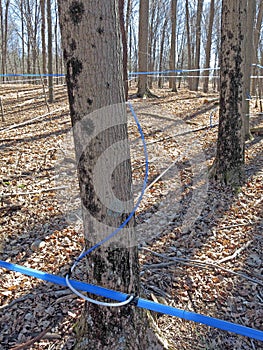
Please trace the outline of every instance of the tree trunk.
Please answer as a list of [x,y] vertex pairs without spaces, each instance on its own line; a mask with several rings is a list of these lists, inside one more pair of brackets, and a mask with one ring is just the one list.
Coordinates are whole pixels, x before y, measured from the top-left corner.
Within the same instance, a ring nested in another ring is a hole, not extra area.
[[250,112],[249,103],[250,96],[251,74],[252,70],[251,67],[252,63],[253,47],[253,33],[254,21],[256,9],[256,0],[247,0],[244,4],[245,8],[243,10],[244,34],[244,39],[243,43],[244,47],[244,60],[242,64],[242,71],[244,82],[243,96],[242,103],[242,109],[243,127],[244,139],[247,140],[251,139],[252,137],[249,126],[249,110]]
[[[174,72],[176,68],[176,41],[177,17],[177,0],[171,0],[171,17],[172,27],[171,40],[170,59],[170,70]],[[172,78],[171,81],[171,86],[172,92],[177,92],[176,83],[176,78]],[[172,73],[170,74],[176,76],[175,72],[174,73]]]
[[51,0],[47,0],[47,13],[48,33],[48,81],[49,97],[48,101],[53,104],[54,100],[53,81],[53,63],[52,38],[52,17],[51,4]]
[[[73,0],[58,0],[63,49],[67,75],[67,82],[71,116],[74,133],[76,155],[78,166],[78,174],[83,212],[84,231],[86,247],[91,247],[110,233],[126,219],[133,205],[131,189],[131,169],[127,128],[127,122],[123,81],[123,64],[122,59],[120,21],[118,15],[118,0],[101,0],[94,2],[77,2]],[[113,350],[126,349],[159,349],[158,345],[149,329],[144,313],[131,305],[119,308],[103,307],[88,303],[76,328],[78,340],[75,349]],[[133,220],[121,235],[87,255],[87,282],[128,293],[139,293],[140,288],[137,244],[134,237]],[[107,195],[103,196],[104,189]],[[109,177],[110,187],[107,182]]]
[[219,129],[218,134],[217,151],[213,169],[215,178],[228,185],[238,186],[243,179],[244,171],[244,139],[242,133],[242,103],[244,83],[241,66],[244,59],[244,48],[243,44],[244,36],[244,27],[243,18],[244,0],[223,0],[222,5],[221,43],[220,74],[220,80],[221,82],[220,93]]
[[[42,51],[42,71],[45,76],[47,73],[47,68],[46,49],[46,2],[45,0],[41,0],[40,2],[41,12],[41,33]],[[46,82],[46,77],[44,77],[44,82]]]
[[[140,0],[139,19],[139,44],[138,51],[139,49],[138,56],[138,66],[139,72],[148,72],[148,43],[149,9],[149,0]],[[137,97],[144,97],[147,93],[148,89],[147,80],[147,74],[140,74],[138,78],[138,86]]]
[[[258,55],[259,43],[260,39],[260,35],[262,26],[263,14],[263,1],[259,1],[259,5],[257,17],[254,30],[254,40],[253,59],[253,63],[256,64],[259,62]],[[252,82],[252,94],[255,95],[256,93],[256,79],[253,79]],[[256,75],[257,69],[255,66],[253,69],[253,75]]]
[[201,40],[201,21],[202,17],[203,7],[204,0],[198,0],[197,10],[196,29],[196,38],[195,57],[195,63],[194,67],[196,71],[194,72],[194,76],[196,76],[193,81],[193,89],[194,91],[198,91],[199,84],[200,68],[200,60]]
[[122,37],[123,55],[123,75],[124,83],[125,95],[125,99],[128,100],[128,72],[127,67],[128,61],[127,42],[127,33],[129,33],[125,31],[124,12],[124,0],[119,0],[119,11],[120,25]]
[[[163,27],[160,44],[159,64],[159,71],[163,71],[163,62],[164,48],[166,33],[167,28],[168,24],[168,18],[166,15],[165,20],[163,26]],[[159,77],[158,82],[158,88],[162,88],[163,86],[163,77]]]
[[[206,56],[205,64],[205,68],[210,68],[211,53],[212,39],[213,25],[214,21],[215,7],[215,0],[211,0],[210,6],[209,25],[208,30],[206,47],[205,52],[205,58]],[[208,70],[204,72],[204,77],[205,75],[203,87],[203,92],[206,93],[208,92],[209,79],[210,71]]]
[[[192,68],[192,58],[191,41],[190,24],[189,7],[189,1],[187,0],[185,1],[186,15],[186,25],[187,39],[187,43],[188,61],[188,69],[191,70]],[[192,78],[189,78],[188,81],[189,89],[192,90],[193,86]]]

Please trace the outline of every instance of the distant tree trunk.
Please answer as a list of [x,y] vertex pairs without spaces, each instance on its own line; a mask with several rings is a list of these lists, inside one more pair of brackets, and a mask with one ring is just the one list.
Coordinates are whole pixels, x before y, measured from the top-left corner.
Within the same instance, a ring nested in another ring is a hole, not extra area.
[[254,21],[256,9],[256,0],[247,0],[247,3],[243,3],[245,7],[243,13],[243,20],[245,28],[244,33],[245,33],[243,42],[244,48],[243,47],[244,53],[244,60],[242,63],[242,71],[244,82],[243,94],[242,105],[243,129],[244,135],[244,139],[247,140],[251,139],[252,137],[249,126],[249,113],[250,109],[249,106],[250,90],[251,80],[251,76],[252,68],[251,70],[253,51],[253,33]]
[[[159,63],[159,71],[163,71],[163,63],[164,47],[166,34],[168,23],[168,17],[166,16],[164,21],[161,38],[160,45]],[[159,77],[158,82],[158,87],[161,88],[163,87],[163,78],[161,77]]]
[[21,23],[21,36],[22,54],[22,74],[25,74],[25,37],[24,20],[24,4],[23,0],[21,0],[20,5]]
[[244,59],[244,47],[243,43],[245,31],[244,33],[243,11],[247,0],[223,0],[222,5],[221,43],[220,74],[221,83],[220,90],[220,99],[219,126],[216,157],[213,170],[216,179],[227,185],[238,186],[242,182],[244,174],[244,139],[242,131],[242,103],[244,83],[242,72],[242,63]]
[[125,31],[124,12],[124,0],[119,0],[119,11],[120,25],[122,37],[123,55],[123,74],[125,93],[125,97],[127,101],[128,99],[128,70],[127,66],[128,62],[127,40],[127,33],[129,33]]
[[[138,51],[139,49],[138,56],[138,66],[139,72],[148,72],[148,44],[149,10],[149,0],[140,0],[139,17],[139,44]],[[140,74],[138,78],[138,86],[137,97],[144,97],[148,93],[147,74]]]
[[[177,0],[171,0],[171,17],[172,27],[171,40],[170,59],[170,70],[173,71],[176,69],[176,38],[177,32],[176,34],[177,24]],[[171,81],[171,86],[172,92],[177,92],[176,82],[176,78],[171,78],[170,83]],[[173,73],[170,74],[176,76],[176,73],[175,72]]]
[[[207,38],[205,53],[205,58],[206,56],[205,63],[205,68],[210,68],[211,53],[212,39],[213,25],[214,21],[215,7],[215,0],[211,0],[210,7],[209,24]],[[204,72],[204,77],[203,92],[207,93],[208,92],[209,78],[210,72],[211,71],[207,70],[205,71]]]
[[[253,63],[256,64],[259,62],[258,55],[259,46],[261,29],[262,28],[263,12],[263,1],[259,1],[258,13],[257,16],[254,31],[254,40],[253,59]],[[253,79],[252,82],[252,94],[255,95],[256,93],[256,79]],[[255,67],[253,67],[253,75],[256,75],[257,68]]]
[[[5,1],[5,5],[4,7],[1,0],[0,3],[0,10],[1,30],[1,40],[2,68],[2,73],[4,76],[7,72],[7,51],[8,31],[8,18],[9,10],[10,0]],[[4,82],[5,78],[3,75],[3,80]]]
[[48,101],[51,103],[55,102],[54,101],[53,81],[53,47],[52,43],[53,39],[52,26],[52,17],[51,4],[51,0],[47,0],[47,13],[48,33],[48,81],[49,97]]
[[[45,76],[47,73],[47,67],[46,48],[46,0],[42,0],[40,1],[41,13],[41,33],[42,51],[42,71]],[[46,76],[44,79],[44,82],[46,82]]]
[[201,42],[201,22],[203,10],[203,6],[204,0],[198,0],[197,11],[196,30],[196,38],[195,57],[195,62],[194,67],[196,71],[194,72],[194,76],[196,76],[193,81],[193,89],[194,91],[198,91],[199,84],[200,68],[200,62]]
[[[192,68],[192,59],[191,40],[190,25],[189,6],[189,1],[187,0],[185,1],[186,19],[186,25],[187,39],[187,43],[188,61],[188,69],[191,70]],[[189,89],[192,90],[193,88],[193,83],[192,78],[189,78],[188,81]]]
[[[78,164],[78,174],[83,211],[83,222],[86,247],[90,247],[102,239],[100,233],[109,234],[123,222],[132,208],[131,177],[126,111],[123,81],[123,64],[122,59],[120,23],[118,12],[118,0],[99,0],[91,2],[77,2],[73,0],[58,0],[59,7],[62,43],[67,73],[67,83],[72,124],[75,128],[74,138]],[[121,350],[145,350],[160,349],[148,326],[147,320],[143,311],[130,305],[123,307],[103,307],[88,303],[79,322],[76,326],[77,340],[75,350]],[[121,237],[101,246],[87,256],[87,276],[88,282],[127,293],[139,292],[140,287],[137,244],[134,240],[133,219],[129,224],[122,242]],[[115,202],[108,206],[104,198],[97,192],[101,189],[108,189],[106,182],[109,178],[115,195]],[[107,152],[111,152],[106,164],[99,163],[100,158]],[[121,143],[120,152],[112,150]],[[107,167],[111,168],[112,164],[118,164],[112,172]],[[129,158],[122,161],[124,155]],[[117,200],[116,207],[112,207]],[[107,175],[107,170],[112,173]]]

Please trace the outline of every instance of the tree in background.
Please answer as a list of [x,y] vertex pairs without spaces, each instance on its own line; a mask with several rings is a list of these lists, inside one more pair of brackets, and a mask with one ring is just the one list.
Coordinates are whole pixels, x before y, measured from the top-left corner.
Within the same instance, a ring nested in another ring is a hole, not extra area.
[[[76,152],[79,156],[78,167],[78,174],[83,211],[83,219],[86,248],[93,246],[98,240],[98,233],[110,233],[125,220],[131,208],[130,203],[126,208],[117,206],[114,210],[103,203],[98,191],[106,187],[106,172],[102,165],[97,169],[96,176],[94,170],[100,157],[107,151],[121,142],[123,149],[119,152],[113,152],[108,160],[108,167],[118,164],[112,173],[110,182],[116,198],[117,203],[128,203],[132,202],[131,184],[131,166],[129,158],[121,161],[123,155],[129,153],[127,126],[123,80],[123,57],[121,41],[120,20],[118,12],[119,3],[115,0],[102,0],[90,2],[71,0],[59,0],[60,23],[62,36],[62,43],[67,76],[67,82],[71,117],[73,128],[81,124],[80,131],[88,134],[83,136],[85,141],[95,129],[99,119],[99,133],[94,135],[86,146],[80,145],[80,139],[75,136],[75,144]],[[76,329],[78,340],[76,349],[112,350],[127,349],[159,349],[155,338],[149,329],[146,317],[143,311],[130,305],[125,307],[117,308],[103,307],[88,303]],[[87,256],[87,274],[88,282],[127,293],[139,293],[140,287],[137,243],[134,244],[133,219],[130,224],[130,228],[126,233],[125,240],[130,245],[123,245],[121,240],[103,245]],[[110,122],[114,116],[114,125]]]
[[[170,70],[175,71],[176,67],[176,40],[177,32],[176,34],[177,26],[177,0],[171,0],[171,19],[172,25],[171,36],[171,40],[170,59]],[[176,83],[176,78],[172,78],[171,81],[171,86],[172,92],[177,92]],[[176,75],[175,73],[171,73],[172,76],[172,74]]]
[[200,64],[201,44],[201,22],[203,10],[203,6],[204,0],[198,0],[197,9],[196,29],[196,35],[195,33],[196,38],[195,49],[194,66],[195,71],[193,76],[197,76],[193,79],[193,89],[194,91],[198,91],[199,84],[200,68]]
[[[210,9],[209,22],[207,38],[206,46],[205,51],[205,68],[210,68],[211,55],[212,39],[213,25],[214,21],[215,9],[215,0],[211,0],[210,5]],[[207,93],[208,92],[209,78],[210,72],[209,70],[205,70],[204,73],[204,77],[203,92]]]
[[243,20],[244,18],[244,12],[247,8],[247,0],[223,0],[222,5],[221,39],[220,80],[220,99],[219,124],[216,159],[213,166],[212,173],[216,179],[228,185],[238,186],[242,182],[244,174],[244,138],[242,130],[242,106],[244,83],[244,77],[242,73],[242,63],[245,57],[244,44],[246,25]]
[[250,120],[249,115],[250,110],[249,106],[250,102],[250,94],[252,66],[253,50],[253,30],[255,17],[256,7],[256,0],[247,0],[247,3],[244,3],[243,22],[245,27],[244,32],[243,48],[244,54],[244,58],[242,62],[242,71],[244,82],[242,105],[243,130],[244,136],[245,141],[253,138],[250,132],[249,121]]
[[[148,39],[149,17],[149,0],[140,0],[139,17],[139,30],[138,51],[139,49],[138,56],[138,72],[148,72]],[[149,93],[148,84],[148,80],[146,74],[140,74],[138,78],[138,86],[137,97],[143,97]]]

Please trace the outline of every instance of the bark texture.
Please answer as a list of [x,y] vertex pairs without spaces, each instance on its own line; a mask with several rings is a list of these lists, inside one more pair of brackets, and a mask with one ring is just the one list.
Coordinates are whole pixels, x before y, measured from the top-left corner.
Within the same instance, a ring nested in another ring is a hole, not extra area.
[[226,184],[235,186],[240,184],[243,178],[244,152],[244,138],[242,134],[242,105],[244,78],[242,74],[242,63],[244,59],[243,42],[244,38],[243,17],[243,0],[223,0],[222,7],[221,53],[220,74],[220,99],[219,126],[216,158],[214,165],[215,174],[216,178]]
[[[82,203],[86,248],[91,247],[117,228],[127,217],[132,208],[131,169],[129,154],[125,100],[123,81],[123,55],[118,5],[118,0],[103,0],[91,2],[71,0],[59,0],[59,8],[63,50],[67,74],[67,82],[71,116],[74,131],[76,155],[78,162],[78,173]],[[131,305],[119,308],[101,307],[90,303],[85,306],[83,314],[76,328],[77,342],[75,349],[113,350],[126,349],[160,349],[157,341],[150,329],[144,311]],[[127,293],[139,293],[140,288],[137,245],[134,236],[133,221],[131,221],[123,239],[112,240],[89,254],[86,262],[87,282]],[[104,190],[112,191],[116,199],[116,203],[107,203],[108,198],[101,195]],[[111,188],[106,187],[107,174],[113,163],[117,165],[108,178]]]

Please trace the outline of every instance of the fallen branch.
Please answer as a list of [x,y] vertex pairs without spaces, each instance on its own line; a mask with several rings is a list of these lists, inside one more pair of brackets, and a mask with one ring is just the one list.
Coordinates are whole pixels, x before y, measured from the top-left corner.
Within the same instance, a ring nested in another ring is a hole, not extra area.
[[263,286],[263,282],[257,279],[255,279],[242,273],[236,272],[232,270],[225,268],[221,266],[216,263],[197,260],[195,260],[184,258],[169,257],[165,255],[154,252],[148,248],[142,247],[139,249],[145,250],[156,256],[171,261],[168,263],[145,265],[142,268],[147,269],[162,268],[173,265],[175,263],[179,263],[184,265],[206,269],[210,268],[219,269],[225,272],[241,277],[259,285]]
[[217,261],[217,264],[222,264],[220,263],[225,262],[236,258],[236,256],[246,249],[253,241],[251,240],[247,242],[244,246],[240,248],[233,254],[229,256]]
[[10,193],[2,194],[0,195],[1,201],[4,198],[16,196],[25,196],[33,194],[39,194],[41,193],[55,191],[68,188],[68,186],[59,186],[57,187],[56,187],[45,189],[36,190],[27,192],[22,192]]
[[43,338],[46,334],[47,333],[49,332],[50,328],[50,327],[48,328],[37,335],[37,336],[30,340],[24,343],[11,348],[10,350],[21,350],[26,349]]
[[47,113],[43,115],[38,116],[34,118],[21,123],[12,125],[4,129],[0,129],[0,132],[5,132],[19,127],[24,126],[33,122],[39,119],[44,118],[55,113],[60,112],[66,109],[67,109],[67,107],[63,107],[58,109],[57,109],[53,111]]
[[197,132],[203,130],[209,129],[218,126],[218,123],[217,123],[210,126],[205,126],[198,128],[186,131],[182,133],[177,134],[172,136],[167,136],[167,137],[152,141],[147,143],[147,145],[149,145],[164,141],[181,136],[183,136],[189,134],[193,132]]

